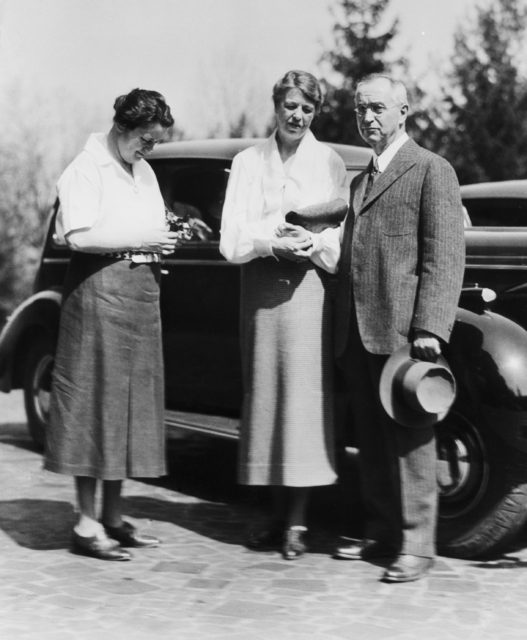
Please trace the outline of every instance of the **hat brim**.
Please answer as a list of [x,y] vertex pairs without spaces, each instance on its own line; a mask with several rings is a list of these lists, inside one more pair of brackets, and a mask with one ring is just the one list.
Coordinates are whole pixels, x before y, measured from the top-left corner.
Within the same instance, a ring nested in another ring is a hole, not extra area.
[[[413,428],[426,428],[432,426],[445,418],[449,410],[438,413],[427,413],[416,410],[404,403],[394,391],[393,381],[397,372],[402,365],[411,359],[411,344],[407,344],[396,351],[389,357],[384,366],[380,379],[379,388],[380,400],[386,412],[394,421],[403,426]],[[450,371],[447,361],[441,354],[436,360],[436,364],[443,366]]]

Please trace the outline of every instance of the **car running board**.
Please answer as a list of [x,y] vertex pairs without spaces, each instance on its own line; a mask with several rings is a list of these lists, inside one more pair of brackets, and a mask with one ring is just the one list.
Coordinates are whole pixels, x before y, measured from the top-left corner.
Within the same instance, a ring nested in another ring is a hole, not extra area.
[[193,432],[201,433],[213,436],[237,440],[239,436],[239,419],[212,415],[167,410],[165,413],[165,423],[167,430],[167,435],[177,437],[178,431],[183,430]]

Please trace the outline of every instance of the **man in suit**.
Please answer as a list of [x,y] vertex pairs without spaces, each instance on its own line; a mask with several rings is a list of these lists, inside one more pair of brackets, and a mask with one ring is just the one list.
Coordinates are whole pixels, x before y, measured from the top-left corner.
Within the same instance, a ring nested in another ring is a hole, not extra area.
[[335,557],[343,559],[371,559],[390,557],[392,561],[382,576],[385,582],[403,582],[420,579],[433,565],[437,511],[436,456],[433,427],[409,428],[398,424],[384,411],[379,398],[379,379],[388,356],[403,345],[411,343],[414,358],[435,361],[448,339],[453,326],[464,270],[463,216],[458,181],[450,163],[419,146],[404,131],[409,106],[404,84],[382,75],[371,75],[359,82],[355,96],[357,124],[361,136],[373,150],[373,160],[367,170],[355,177],[351,184],[349,211],[342,230],[336,308],[336,353],[346,375],[359,451],[359,475],[363,500],[367,513],[364,541],[337,548]]

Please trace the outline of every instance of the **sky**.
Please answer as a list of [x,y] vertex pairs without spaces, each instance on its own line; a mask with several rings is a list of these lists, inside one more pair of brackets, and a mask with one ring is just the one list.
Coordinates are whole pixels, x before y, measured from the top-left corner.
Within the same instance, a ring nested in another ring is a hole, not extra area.
[[[204,137],[216,121],[220,122],[237,109],[248,109],[256,121],[269,118],[271,85],[290,68],[302,68],[320,76],[319,57],[332,42],[331,28],[334,21],[329,10],[336,0],[0,0],[0,82],[16,80],[36,93],[38,101],[44,103],[58,94],[69,96],[88,112],[98,113],[101,121],[111,117],[114,98],[137,86],[160,91],[170,104],[177,123],[188,137]],[[400,19],[400,33],[395,44],[395,53],[409,56],[412,74],[430,84],[432,71],[447,64],[454,30],[479,0],[391,0],[388,16]]]

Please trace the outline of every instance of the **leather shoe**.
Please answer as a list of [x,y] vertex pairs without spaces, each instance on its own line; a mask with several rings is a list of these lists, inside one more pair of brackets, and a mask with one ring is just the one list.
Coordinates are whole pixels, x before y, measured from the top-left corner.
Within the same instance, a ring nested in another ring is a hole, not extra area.
[[306,552],[307,548],[305,538],[307,533],[306,529],[289,528],[285,531],[284,535],[282,551],[283,558],[287,560],[295,560],[302,556]]
[[250,549],[256,551],[260,551],[279,550],[283,542],[284,532],[283,525],[274,523],[266,528],[253,530],[249,532],[246,542],[246,546]]
[[153,536],[138,533],[135,527],[130,523],[124,520],[118,527],[114,527],[103,525],[106,532],[109,537],[119,542],[122,547],[133,547],[137,548],[144,547],[156,547],[160,544],[160,540]]
[[82,536],[73,531],[71,552],[81,555],[92,557],[103,560],[120,561],[126,561],[131,560],[132,556],[129,552],[121,548],[117,542],[107,539],[101,539],[95,536],[90,537]]
[[383,582],[397,583],[413,581],[417,580],[424,576],[430,569],[433,565],[433,558],[417,556],[406,554],[401,554],[396,559],[386,570],[382,578]]
[[351,560],[376,560],[386,558],[393,558],[396,554],[396,550],[388,544],[372,540],[356,540],[347,545],[343,545],[336,548],[333,555],[334,559]]

